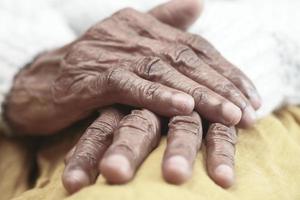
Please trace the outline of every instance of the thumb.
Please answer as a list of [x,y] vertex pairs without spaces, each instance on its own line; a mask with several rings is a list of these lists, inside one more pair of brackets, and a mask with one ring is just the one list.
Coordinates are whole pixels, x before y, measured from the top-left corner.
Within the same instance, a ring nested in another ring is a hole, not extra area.
[[203,0],[172,0],[168,2],[160,5],[156,7],[149,11],[149,13],[155,17],[162,22],[163,22],[172,26],[180,29],[185,30],[191,25],[195,22],[201,13],[203,8]]

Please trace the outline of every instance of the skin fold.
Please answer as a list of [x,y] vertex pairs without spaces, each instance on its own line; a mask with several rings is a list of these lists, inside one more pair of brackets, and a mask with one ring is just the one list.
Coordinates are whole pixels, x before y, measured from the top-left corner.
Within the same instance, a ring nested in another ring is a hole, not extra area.
[[[190,114],[194,108],[203,117],[212,122],[219,122],[229,126],[239,124],[249,126],[255,122],[255,112],[253,108],[257,108],[257,93],[253,85],[245,75],[223,58],[219,52],[200,36],[185,32],[162,23],[149,14],[144,14],[130,8],[126,8],[93,26],[82,36],[72,43],[60,49],[42,54],[28,67],[23,69],[16,78],[7,102],[6,116],[14,129],[27,133],[51,133],[56,132],[85,117],[98,108],[117,103],[146,108],[154,112],[165,116],[169,116]],[[47,123],[51,120],[51,124]]]
[[[76,145],[66,157],[66,167],[62,178],[65,188],[72,193],[94,182],[100,172],[111,183],[119,184],[127,182],[133,178],[136,171],[143,161],[157,145],[161,135],[161,116],[170,117],[167,146],[162,165],[163,176],[168,181],[179,185],[191,177],[193,164],[202,143],[202,117],[212,123],[204,140],[207,146],[207,163],[208,173],[216,183],[224,187],[232,186],[234,179],[234,152],[236,141],[236,130],[232,126],[250,127],[255,121],[255,111],[260,105],[260,99],[254,86],[246,76],[229,62],[208,42],[204,38],[183,31],[198,17],[202,5],[196,0],[181,1],[174,0],[153,9],[147,14],[128,8],[122,10],[93,26],[83,35],[75,41],[59,49],[44,53],[39,56],[16,76],[12,90],[7,99],[5,109],[6,119],[14,130],[26,134],[52,134],[88,116],[95,111],[100,110],[99,118],[88,128]],[[142,108],[126,113],[117,107],[110,106],[117,103]]]
[[[123,116],[123,112],[115,108],[109,108],[103,111],[98,120],[97,125],[97,129],[93,124],[83,135],[76,146],[70,151],[66,157],[66,167],[62,179],[67,190],[72,193],[94,182],[99,172],[104,176],[109,183],[116,184],[121,184],[129,181],[133,178],[136,171],[143,161],[151,152],[155,148],[160,137],[160,127],[157,125],[162,123],[161,119],[149,110],[135,110],[120,122],[119,127],[115,122],[120,120],[120,115]],[[180,184],[185,182],[192,174],[193,163],[200,148],[202,143],[206,143],[207,157],[207,167],[210,177],[219,185],[226,188],[231,186],[234,181],[234,158],[235,146],[237,139],[237,134],[235,128],[230,128],[219,123],[212,123],[203,142],[202,139],[202,128],[200,116],[196,111],[190,115],[186,116],[177,116],[170,119],[166,151],[162,163],[162,173],[166,181],[175,184]],[[165,22],[173,22],[174,18],[170,20],[170,7],[173,9],[174,17],[180,15],[182,9],[184,13],[183,5],[188,5],[188,10],[198,7],[193,4],[197,1],[192,1],[185,4],[181,3],[179,9],[175,9],[174,1],[169,3],[161,5],[149,12],[159,19]],[[195,11],[195,16],[187,19],[186,23],[190,24],[199,13],[200,9]],[[111,146],[107,145],[107,135],[114,135],[108,137],[113,144]],[[111,116],[115,116],[115,120],[111,120]],[[179,29],[185,27],[180,24]],[[86,160],[94,160],[90,163]],[[107,123],[107,119],[112,123]],[[110,124],[110,128],[106,127]]]
[[[124,112],[118,109],[110,107],[103,110],[101,115],[95,121],[86,131],[72,150],[68,154],[65,160],[66,166],[62,178],[64,186],[69,192],[73,193],[84,187],[94,183],[100,171],[110,184],[122,184],[131,180],[139,167],[145,159],[158,144],[161,136],[161,118],[147,109],[139,110],[134,110],[124,118]],[[175,184],[181,184],[188,180],[192,174],[193,164],[195,160],[202,143],[206,144],[207,158],[206,157],[208,173],[216,183],[225,188],[230,187],[234,181],[234,160],[235,146],[237,139],[236,130],[217,123],[212,124],[209,129],[203,142],[202,141],[203,132],[201,118],[197,112],[193,112],[192,114],[184,116],[177,116],[170,119],[168,132],[167,145],[162,163],[162,173],[166,181]]]

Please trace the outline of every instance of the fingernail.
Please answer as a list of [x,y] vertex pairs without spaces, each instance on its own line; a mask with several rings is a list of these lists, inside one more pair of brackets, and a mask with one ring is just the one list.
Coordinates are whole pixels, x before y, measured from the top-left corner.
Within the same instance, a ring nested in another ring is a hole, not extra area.
[[163,173],[165,180],[171,183],[176,184],[181,184],[183,183],[190,178],[192,169],[191,168],[187,160],[182,156],[173,156],[169,158],[164,162],[163,171]]
[[88,176],[83,170],[75,169],[64,173],[63,183],[65,187],[68,191],[68,192],[72,193],[76,192],[82,188],[89,185],[90,183],[90,181]]
[[174,108],[180,112],[180,114],[188,114],[192,112],[194,108],[194,100],[190,95],[186,94],[183,94],[180,93],[173,95],[172,100],[172,104]]
[[252,127],[255,123],[257,119],[256,113],[254,109],[253,110],[252,106],[247,106],[244,110],[243,115],[241,120],[241,124],[244,128],[248,128]]
[[241,112],[240,108],[235,105],[231,103],[225,103],[223,104],[222,105],[222,115],[224,119],[226,125],[236,125],[240,121],[242,116],[242,112]]
[[118,154],[113,154],[115,155],[111,155],[108,157],[103,159],[100,165],[100,170],[102,174],[106,179],[109,182],[115,184],[120,184],[128,182],[133,176],[133,171],[128,160],[125,156]]
[[221,186],[225,188],[227,188],[233,185],[234,181],[234,173],[232,168],[227,165],[223,164],[222,164],[217,167],[216,167],[214,171],[216,180],[215,181]]

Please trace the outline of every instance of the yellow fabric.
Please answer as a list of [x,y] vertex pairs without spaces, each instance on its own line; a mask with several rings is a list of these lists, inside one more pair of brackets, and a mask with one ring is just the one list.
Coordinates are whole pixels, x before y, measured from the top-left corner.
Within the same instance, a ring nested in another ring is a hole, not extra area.
[[1,138],[0,148],[1,152],[0,161],[0,171],[2,179],[0,186],[0,199],[7,199],[13,196],[19,200],[33,200],[37,199],[50,200],[54,199],[87,200],[101,199],[110,200],[157,200],[161,199],[180,200],[220,200],[248,200],[296,200],[300,199],[300,107],[289,107],[265,118],[258,122],[253,130],[240,131],[236,155],[236,184],[232,188],[225,190],[217,186],[207,175],[205,167],[203,149],[199,154],[194,169],[194,176],[190,181],[181,186],[175,186],[166,183],[162,180],[160,166],[165,144],[165,139],[160,145],[150,156],[141,167],[133,181],[127,185],[117,186],[107,185],[101,176],[95,185],[88,187],[69,197],[61,185],[61,174],[64,167],[63,158],[68,149],[75,143],[77,137],[71,132],[81,132],[80,128],[70,131],[62,136],[57,136],[42,143],[36,158],[39,171],[34,188],[28,189],[23,182],[25,174],[29,173],[30,169],[24,159],[25,149],[17,142],[13,141],[5,142]]

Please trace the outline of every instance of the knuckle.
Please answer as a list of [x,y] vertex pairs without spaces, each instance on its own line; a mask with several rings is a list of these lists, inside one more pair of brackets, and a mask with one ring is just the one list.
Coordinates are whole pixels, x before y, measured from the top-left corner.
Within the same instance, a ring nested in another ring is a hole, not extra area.
[[195,98],[195,101],[198,107],[204,105],[208,102],[209,94],[207,89],[203,87],[193,87],[195,88],[191,88],[188,93]]
[[200,36],[195,34],[189,34],[185,37],[184,42],[188,44],[189,44],[195,48],[199,54],[199,56],[205,60],[207,60],[212,61],[217,59],[220,55],[219,53],[207,40]]
[[200,124],[200,120],[196,118],[191,115],[187,115],[189,116],[177,116],[173,117],[170,121],[171,124],[176,124],[174,125],[181,123],[187,123],[191,125],[199,126]]
[[220,146],[218,144],[226,142],[231,144],[234,146],[237,142],[237,136],[235,131],[234,128],[230,128],[226,126],[219,123],[216,123],[211,125],[208,131],[208,133],[206,137],[207,142],[210,143]]
[[191,65],[195,64],[198,60],[198,58],[195,53],[192,49],[185,45],[180,44],[177,44],[173,45],[169,45],[165,51],[167,52],[166,55],[170,59],[176,64],[186,64]]
[[98,119],[100,122],[105,121],[103,122],[107,124],[113,129],[114,129],[118,126],[119,122],[123,117],[124,115],[124,111],[122,111],[122,109],[117,107],[117,108],[112,107],[108,107],[100,111],[100,117]]
[[106,78],[106,81],[109,86],[118,86],[123,78],[126,77],[127,71],[124,69],[118,67],[114,67],[116,68],[113,68],[109,70],[108,70]]
[[157,75],[162,73],[162,68],[161,70],[162,62],[160,59],[161,58],[153,57],[145,57],[143,58],[138,60],[138,61],[136,64],[136,72],[142,77],[149,80],[153,80],[156,79]]
[[196,118],[191,115],[189,116],[176,116],[171,119],[168,125],[170,130],[172,130],[170,133],[179,131],[183,133],[196,135],[197,136],[201,135],[202,129],[201,122],[199,118]]
[[172,68],[167,64],[157,57],[145,57],[143,58],[138,60],[138,61],[136,64],[136,73],[142,77],[148,80],[155,81],[163,81],[162,78],[162,76],[170,76],[174,75]]
[[94,130],[100,132],[98,133],[109,134],[113,132],[115,127],[114,126],[114,125],[108,122],[101,120],[97,120],[87,129],[92,130]]
[[87,149],[94,150],[99,149],[105,146],[107,146],[111,143],[113,135],[113,131],[112,129],[109,133],[103,126],[95,128],[93,127],[89,127],[86,132],[86,134],[85,136],[81,138],[81,142]]
[[98,164],[98,160],[96,155],[88,151],[81,151],[83,152],[76,153],[72,158],[72,160],[78,161],[79,163],[83,163],[89,166],[96,166]]
[[142,111],[137,110],[135,111],[134,111],[129,115],[126,116],[121,120],[119,128],[127,127],[138,130],[143,134],[155,133],[156,132],[155,127],[156,129],[155,125],[152,122],[152,120],[149,120],[146,116],[142,114]]
[[146,109],[141,109],[143,110],[134,110],[133,109],[132,114],[135,114],[141,116],[142,118],[147,120],[149,122],[147,123],[153,124],[157,124],[157,123],[159,120],[157,116],[152,112]]
[[157,145],[160,132],[160,126],[158,120],[159,119],[148,111],[144,110],[134,110],[131,114],[124,117],[120,123],[118,132],[121,133],[123,128],[128,128],[131,130],[130,133],[135,135],[140,138],[143,138],[143,141],[147,141],[147,144],[150,144],[151,147],[155,147]]
[[223,93],[229,93],[229,95],[233,95],[233,94],[237,95],[239,94],[235,92],[236,88],[232,83],[228,83],[226,80],[226,82],[222,81],[219,81],[215,87],[215,90]]
[[144,109],[143,109],[139,111],[136,110],[131,113],[134,113],[139,112],[141,117],[142,115],[148,122],[149,125],[150,123],[151,129],[148,129],[148,132],[152,132],[153,136],[153,137],[157,137],[161,130],[160,129],[161,126],[160,121],[157,115],[156,115],[152,112],[148,110]]
[[192,57],[191,54],[192,56],[192,51],[188,46],[182,45],[177,45],[171,52],[175,57],[175,62],[180,62],[184,61],[188,58]]

